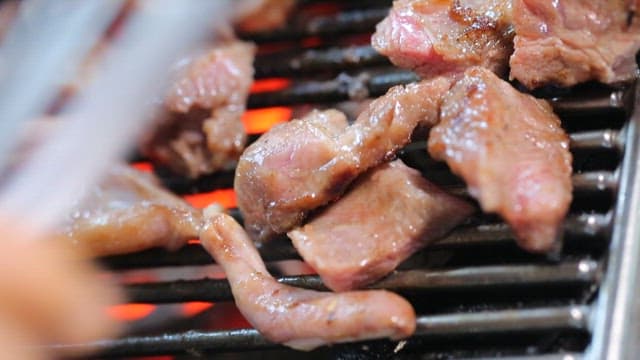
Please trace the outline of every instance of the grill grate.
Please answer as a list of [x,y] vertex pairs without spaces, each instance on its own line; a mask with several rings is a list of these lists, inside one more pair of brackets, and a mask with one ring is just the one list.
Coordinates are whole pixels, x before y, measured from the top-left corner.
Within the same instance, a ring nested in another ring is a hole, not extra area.
[[[383,340],[321,348],[304,356],[352,359],[414,356],[422,359],[477,358],[577,359],[611,350],[602,343],[609,334],[607,328],[614,323],[611,309],[624,294],[616,296],[619,275],[633,268],[620,251],[631,248],[630,241],[624,237],[629,226],[625,217],[632,213],[628,198],[634,188],[630,182],[635,171],[638,131],[631,114],[634,108],[635,88],[630,84],[616,88],[588,84],[569,90],[545,89],[536,94],[549,99],[571,137],[571,150],[574,156],[574,202],[564,225],[564,241],[561,251],[548,257],[528,254],[516,248],[509,228],[494,216],[480,215],[410,259],[396,272],[372,286],[399,292],[411,301],[419,315],[416,336],[400,343]],[[292,83],[285,89],[251,94],[249,108],[276,106],[332,106],[335,102],[381,96],[390,86],[416,81],[415,74],[389,66],[387,61],[366,45],[343,44],[342,37],[371,32],[374,25],[386,15],[387,9],[378,7],[385,1],[371,1],[376,7],[369,9],[362,2],[330,2],[339,12],[335,15],[324,15],[308,22],[306,17],[279,32],[240,35],[266,46],[287,41],[287,50],[261,53],[256,60],[257,78],[287,77]],[[297,358],[299,353],[268,342],[254,329],[175,328],[170,324],[155,331],[87,344],[57,345],[61,347],[98,348],[100,357],[125,357],[172,354],[185,354],[195,357],[212,353],[231,353],[243,358]],[[206,279],[128,283],[123,285],[131,301],[158,304],[198,301],[227,302],[233,300],[226,280]],[[211,257],[198,245],[190,244],[172,254],[159,249],[101,259],[106,267],[116,273],[154,269],[170,271],[176,267],[211,265]],[[426,176],[455,193],[466,195],[465,186],[442,165],[428,158],[423,141],[407,145],[400,155],[406,163],[423,171]],[[176,193],[187,194],[231,187],[234,173],[227,171],[193,181],[160,172],[164,183]],[[300,258],[284,237],[259,250],[266,263]],[[318,276],[277,276],[281,283],[312,289],[325,289]],[[298,48],[296,44],[310,37],[319,38],[319,45],[312,48]],[[308,0],[300,2],[300,14],[325,2]],[[237,209],[231,209],[232,216],[242,221]]]

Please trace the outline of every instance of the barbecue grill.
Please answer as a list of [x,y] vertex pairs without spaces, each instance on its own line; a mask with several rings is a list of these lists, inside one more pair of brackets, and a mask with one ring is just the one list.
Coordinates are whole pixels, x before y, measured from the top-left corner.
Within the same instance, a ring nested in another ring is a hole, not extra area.
[[[323,347],[305,355],[265,340],[255,329],[219,327],[202,314],[189,318],[156,322],[152,326],[132,325],[126,335],[89,344],[64,344],[60,347],[96,347],[100,358],[173,355],[179,358],[226,354],[230,358],[295,358],[299,357],[357,359],[380,358],[479,358],[576,359],[629,358],[640,351],[640,303],[635,298],[640,248],[637,219],[640,206],[640,188],[638,184],[640,100],[636,95],[636,82],[611,87],[588,83],[572,89],[542,89],[535,94],[549,99],[571,137],[571,149],[574,156],[574,200],[564,226],[563,242],[552,255],[531,255],[517,248],[509,228],[495,216],[480,214],[405,262],[398,270],[371,287],[389,289],[408,297],[418,314],[416,335],[404,341],[381,340]],[[394,68],[368,45],[368,37],[387,12],[391,1],[306,1],[301,1],[291,21],[284,29],[267,33],[239,34],[243,38],[257,42],[261,48],[255,62],[257,79],[278,78],[282,88],[252,94],[247,105],[251,109],[280,106],[296,109],[337,106],[346,101],[358,101],[384,94],[389,87],[418,80],[414,73]],[[181,273],[212,264],[211,257],[197,244],[191,244],[173,253],[158,249],[101,259],[111,273],[176,273],[171,280],[128,282],[123,286],[131,302],[160,305],[193,302],[215,302],[210,311],[231,317],[232,294],[225,279],[199,278],[180,279]],[[449,172],[445,165],[429,159],[424,139],[418,139],[402,150],[400,157],[431,180],[456,194],[467,196],[463,183]],[[159,168],[158,172],[167,187],[180,194],[193,194],[232,187],[233,171],[226,171],[196,180],[181,179]],[[300,258],[284,237],[260,249],[263,259],[269,263]],[[281,283],[312,289],[325,289],[316,275],[277,276]],[[239,211],[230,208],[230,213],[241,222]]]

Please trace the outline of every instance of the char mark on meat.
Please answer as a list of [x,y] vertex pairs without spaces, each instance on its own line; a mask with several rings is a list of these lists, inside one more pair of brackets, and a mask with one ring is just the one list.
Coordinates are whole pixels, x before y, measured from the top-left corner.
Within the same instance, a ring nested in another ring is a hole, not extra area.
[[543,252],[551,249],[559,232],[561,223],[568,210],[572,195],[571,172],[572,157],[568,149],[569,138],[560,126],[560,121],[546,102],[518,92],[509,84],[484,68],[472,68],[465,72],[464,78],[454,85],[443,101],[441,109],[441,123],[432,129],[428,145],[430,154],[436,159],[445,160],[453,172],[461,176],[466,182],[472,195],[476,197],[485,211],[499,213],[513,229],[519,244],[530,251]]
[[359,178],[341,199],[323,210],[303,226],[288,233],[294,245],[306,262],[316,270],[327,287],[336,291],[344,291],[365,286],[388,274],[413,253],[435,240],[443,236],[473,213],[474,209],[470,204],[445,192],[422,177],[419,172],[404,165],[400,160],[378,166]]
[[397,339],[409,336],[415,331],[415,312],[409,303],[398,295],[382,290],[344,292],[339,294],[301,289],[281,284],[270,276],[251,241],[243,229],[230,216],[223,214],[214,214],[206,221],[201,234],[201,239],[204,246],[225,271],[238,308],[248,321],[269,340],[302,350],[310,350],[318,346],[335,343],[387,337]]
[[245,227],[254,240],[264,241],[279,233],[285,233],[301,223],[307,213],[336,199],[359,174],[393,157],[396,151],[409,142],[413,130],[419,124],[432,125],[437,122],[438,108],[443,94],[449,89],[451,81],[446,78],[437,78],[429,81],[391,88],[387,94],[373,101],[365,111],[348,127],[345,115],[335,110],[315,111],[301,119],[278,125],[273,128],[245,150],[238,163],[234,183],[239,208],[242,212],[245,220]]
[[397,0],[387,17],[379,24],[372,38],[372,44],[375,49],[390,59],[397,66],[414,70],[423,78],[429,78],[438,75],[460,73],[470,66],[483,66],[499,74],[507,73],[508,58],[512,51],[511,0],[455,0],[451,1],[435,0]]
[[103,181],[89,192],[86,198],[68,217],[61,230],[66,239],[88,252],[92,256],[102,256],[129,253],[143,250],[153,247],[164,247],[172,251],[185,244],[187,240],[195,238],[199,235],[202,219],[200,211],[195,209],[178,197],[163,189],[152,176],[123,165],[114,168]]
[[246,107],[246,102],[253,79],[253,60],[255,48],[252,44],[236,41],[219,46],[196,58],[183,68],[170,90],[165,100],[166,111],[160,115],[157,128],[147,139],[143,140],[142,152],[151,158],[155,163],[163,165],[182,175],[193,178],[214,172],[237,161],[245,146],[246,134],[241,119]]
[[513,19],[516,36],[514,41],[515,50],[510,60],[511,72],[510,76],[531,89],[545,85],[569,86],[589,80],[595,80],[606,83],[613,83],[627,80],[637,76],[637,67],[634,56],[640,48],[640,17],[637,12],[637,2],[617,0],[612,1],[552,0],[513,0]]

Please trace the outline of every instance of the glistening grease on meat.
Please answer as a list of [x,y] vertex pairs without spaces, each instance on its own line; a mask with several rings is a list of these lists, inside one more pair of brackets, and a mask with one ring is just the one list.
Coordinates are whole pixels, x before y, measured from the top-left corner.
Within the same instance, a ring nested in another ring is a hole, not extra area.
[[254,240],[264,241],[279,233],[283,233],[300,224],[308,212],[337,198],[359,174],[393,156],[395,152],[409,141],[412,132],[419,123],[429,127],[437,122],[438,110],[442,96],[450,88],[450,79],[437,78],[425,82],[395,87],[389,90],[387,94],[373,101],[352,125],[348,126],[345,116],[336,110],[315,111],[301,119],[278,125],[273,128],[245,150],[239,161],[235,175],[234,187],[237,195],[238,206],[244,215],[246,229]]
[[168,111],[160,116],[159,123],[154,132],[143,141],[142,152],[156,162],[170,168],[177,173],[193,178],[214,172],[236,161],[242,152],[246,141],[246,133],[240,118],[245,110],[247,97],[253,80],[253,59],[255,51],[255,45],[238,41],[234,41],[215,48],[191,61],[172,86],[165,100],[165,104]]
[[212,214],[206,221],[201,236],[202,244],[214,258],[216,262],[224,268],[238,308],[248,321],[269,340],[302,350],[310,350],[320,345],[386,337],[397,339],[410,336],[415,330],[415,313],[408,301],[393,293],[381,290],[345,292],[339,294],[301,289],[281,284],[270,276],[251,241],[243,229],[230,216],[223,214]]
[[201,212],[195,209],[178,197],[161,188],[151,176],[123,165],[114,168],[101,184],[90,190],[85,200],[70,215],[62,228],[62,232],[70,242],[83,248],[91,255],[98,256],[121,254],[139,251],[153,247],[164,247],[171,250],[179,248],[188,240],[198,236],[202,220]]
[[419,172],[406,166],[399,160],[376,167],[358,179],[340,200],[324,209],[303,226],[288,233],[294,245],[306,262],[318,272],[326,286],[337,292],[363,287],[388,274],[413,253],[445,234],[472,214],[475,209],[470,204],[445,192],[422,177]]
[[508,58],[512,50],[512,41],[513,35],[510,22],[511,10],[511,0],[396,0],[388,16],[378,25],[371,41],[374,48],[388,57],[397,66],[414,70],[425,79],[437,75],[459,73],[471,66],[482,66],[500,74],[507,72]]
[[636,77],[637,70],[635,55],[640,48],[640,18],[637,0],[596,0],[592,1],[576,0],[513,0],[513,20],[516,33],[515,42],[515,51],[510,59],[511,77],[519,81],[530,89],[549,84],[564,86],[569,86],[589,80],[595,80],[606,83],[618,82]]
[[472,195],[477,198],[485,211],[499,213],[515,231],[517,240],[522,247],[531,251],[542,252],[550,250],[560,230],[560,226],[568,210],[572,195],[571,172],[572,157],[568,148],[570,139],[560,126],[560,121],[546,102],[521,93],[486,69],[476,67],[466,71],[464,78],[454,85],[443,101],[441,109],[441,123],[431,130],[428,146],[430,154],[436,159],[445,160],[453,172],[461,176],[466,182]]

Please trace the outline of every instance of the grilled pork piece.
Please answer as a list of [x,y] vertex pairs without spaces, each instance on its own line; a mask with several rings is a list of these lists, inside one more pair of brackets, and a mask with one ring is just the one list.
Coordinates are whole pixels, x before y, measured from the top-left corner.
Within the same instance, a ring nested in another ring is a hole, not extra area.
[[485,211],[498,213],[508,222],[515,232],[518,243],[527,250],[541,252],[550,250],[559,231],[561,223],[569,207],[572,192],[571,175],[572,158],[568,149],[569,139],[560,125],[560,121],[547,103],[520,92],[488,70],[476,67],[466,71],[464,78],[454,85],[443,101],[441,109],[441,123],[431,130],[428,146],[430,154],[436,159],[445,160],[453,172],[464,178],[472,195],[477,198]]
[[383,290],[346,292],[338,294],[301,289],[281,284],[270,276],[251,241],[240,225],[229,216],[224,214],[214,214],[206,221],[201,234],[201,240],[203,245],[226,272],[237,306],[246,319],[269,340],[302,350],[310,350],[320,345],[343,342],[386,337],[396,339],[410,336],[415,330],[415,313],[410,304],[398,295]]
[[165,101],[168,112],[162,116],[155,132],[147,139],[143,141],[142,152],[157,163],[167,166],[177,173],[193,178],[214,172],[237,160],[244,148],[247,136],[240,120],[246,106],[246,101],[253,78],[253,61],[255,46],[244,42],[235,41],[216,48],[192,61],[173,85]]
[[348,126],[345,116],[336,110],[314,111],[304,118],[275,126],[245,150],[237,166],[234,184],[239,208],[243,214],[247,231],[254,240],[264,241],[279,233],[283,233],[300,224],[308,212],[337,198],[357,175],[391,157],[401,147],[409,141],[411,133],[418,123],[433,125],[437,120],[441,96],[450,87],[450,79],[439,78],[421,83],[394,87],[387,94],[371,103],[368,109],[359,116],[353,125]]
[[398,264],[429,243],[444,235],[474,212],[474,207],[464,201],[448,194],[422,177],[419,172],[398,160],[376,167],[357,180],[349,191],[338,201],[322,211],[303,226],[287,233],[298,251],[308,264],[312,266],[322,278],[326,286],[335,291],[343,291],[365,286],[384,276],[396,268]]
[[637,69],[635,55],[640,48],[640,18],[637,13],[638,1],[610,0],[585,1],[581,0],[513,0],[513,20],[516,33],[515,42],[515,51],[510,59],[511,77],[519,81],[529,88],[534,88],[548,84],[563,86],[569,86],[589,80],[595,80],[606,83],[617,82],[635,77]]
[[296,0],[241,0],[236,3],[234,9],[234,22],[237,29],[248,32],[255,32],[273,30],[283,26],[286,21],[288,16],[295,6]]
[[499,74],[507,73],[508,57],[512,51],[512,31],[510,23],[511,11],[511,0],[396,0],[388,16],[378,25],[371,41],[374,48],[379,52],[387,56],[395,65],[413,70],[425,79],[437,75],[462,72],[470,66],[483,66]]
[[201,212],[195,209],[178,197],[162,189],[151,176],[123,165],[115,167],[100,185],[90,191],[86,199],[68,218],[62,229],[63,234],[74,244],[86,249],[90,255],[97,256],[120,254],[134,252],[154,247],[164,247],[171,250],[177,249],[190,239],[197,238],[202,222]]

